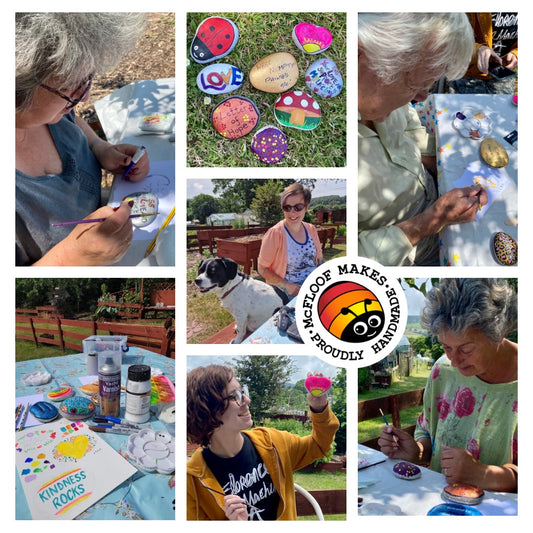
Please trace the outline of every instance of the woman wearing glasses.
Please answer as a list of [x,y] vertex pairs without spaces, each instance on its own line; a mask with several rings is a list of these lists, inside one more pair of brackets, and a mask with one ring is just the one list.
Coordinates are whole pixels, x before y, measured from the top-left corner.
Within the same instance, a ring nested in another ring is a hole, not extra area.
[[187,520],[293,520],[297,519],[293,478],[293,472],[326,455],[330,449],[339,425],[338,420],[329,407],[326,392],[319,396],[308,395],[312,432],[311,436],[302,437],[270,428],[258,427],[251,429],[253,422],[249,408],[250,402],[246,388],[242,388],[231,369],[221,365],[211,365],[190,370],[187,379],[187,432],[189,441],[201,445],[194,453],[187,465]]
[[311,200],[311,192],[299,183],[294,183],[286,188],[281,195],[281,205],[285,218],[268,230],[263,238],[258,259],[258,271],[269,284],[277,286],[285,291],[291,296],[297,295],[302,284],[311,271],[315,269],[323,260],[321,244],[315,226],[303,221]]
[[[119,174],[128,166],[137,147],[129,144],[112,145],[100,139],[86,123],[74,113],[75,106],[88,97],[93,77],[97,72],[104,72],[116,63],[125,52],[133,48],[143,30],[145,17],[141,14],[115,13],[16,13],[16,265],[102,265],[115,263],[124,255],[132,239],[132,225],[129,219],[130,207],[124,204],[116,211],[109,207],[101,207],[101,187],[102,169]],[[143,157],[129,175],[129,179],[137,181],[145,177],[149,168],[148,157]],[[108,218],[102,223],[52,227],[53,223],[86,218]]]

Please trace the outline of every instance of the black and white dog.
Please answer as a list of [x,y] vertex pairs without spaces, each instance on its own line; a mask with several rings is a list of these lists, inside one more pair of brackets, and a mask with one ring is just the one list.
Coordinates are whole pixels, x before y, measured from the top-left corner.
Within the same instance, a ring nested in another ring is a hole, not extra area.
[[255,279],[239,271],[237,263],[230,258],[214,258],[204,260],[200,263],[195,283],[203,294],[211,291],[217,295],[221,301],[223,307],[229,311],[234,317],[236,322],[236,336],[232,343],[241,343],[245,336],[247,331],[254,331],[265,322],[280,308],[288,302],[289,298],[286,293],[277,288]]

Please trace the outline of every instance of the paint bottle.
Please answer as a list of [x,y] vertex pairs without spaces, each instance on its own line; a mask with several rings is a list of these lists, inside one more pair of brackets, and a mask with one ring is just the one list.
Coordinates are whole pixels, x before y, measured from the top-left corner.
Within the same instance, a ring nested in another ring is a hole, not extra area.
[[121,373],[121,352],[112,353],[104,353],[98,354],[98,373],[100,404],[100,415],[109,416],[120,417],[120,412]]
[[98,354],[95,352],[89,352],[86,356],[87,374],[92,376],[97,375],[98,371]]
[[126,387],[126,404],[125,417],[129,422],[140,423],[147,422],[150,416],[151,380],[151,368],[147,365],[131,365],[128,369],[128,377]]

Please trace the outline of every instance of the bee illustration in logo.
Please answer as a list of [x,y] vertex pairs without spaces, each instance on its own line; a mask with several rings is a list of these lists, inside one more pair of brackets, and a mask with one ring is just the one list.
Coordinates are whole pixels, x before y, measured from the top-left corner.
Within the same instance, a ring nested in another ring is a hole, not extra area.
[[385,316],[381,305],[378,299],[372,292],[362,285],[347,280],[330,285],[321,295],[318,301],[317,311],[322,325],[333,335],[340,340],[351,343],[359,343],[369,341],[376,337],[383,329],[385,322]]

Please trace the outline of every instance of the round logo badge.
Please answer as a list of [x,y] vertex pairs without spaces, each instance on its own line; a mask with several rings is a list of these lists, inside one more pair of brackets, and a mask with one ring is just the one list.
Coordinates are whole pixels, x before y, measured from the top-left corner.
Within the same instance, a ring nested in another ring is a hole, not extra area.
[[317,355],[327,362],[334,365],[363,367],[371,365],[392,353],[404,334],[408,314],[405,295],[399,281],[389,275],[382,265],[366,258],[345,258],[332,259],[321,265],[308,276],[298,295],[296,305],[296,320],[299,333],[304,343],[313,348]]

